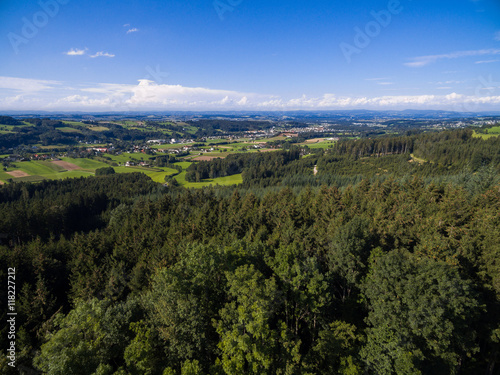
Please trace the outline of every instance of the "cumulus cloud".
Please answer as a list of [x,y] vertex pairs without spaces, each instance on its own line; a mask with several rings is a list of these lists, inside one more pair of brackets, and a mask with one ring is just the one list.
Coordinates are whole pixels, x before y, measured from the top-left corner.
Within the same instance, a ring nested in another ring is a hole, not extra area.
[[65,54],[69,56],[80,56],[85,54],[88,48],[82,49],[73,48],[68,51],[63,54]]
[[105,57],[112,58],[116,56],[107,52],[101,52],[103,51],[97,53],[93,55],[90,55],[91,58],[101,57]]
[[137,32],[140,30],[137,28],[132,28],[128,30],[127,33],[127,34]]
[[[67,86],[60,82],[6,77],[0,77],[0,110],[14,109],[84,111],[176,110],[309,110],[360,109],[436,109],[475,110],[497,107],[500,103],[499,89],[495,88],[479,91],[473,97],[454,92],[437,95],[388,95],[372,97],[366,96],[341,96],[330,92],[319,96],[309,96],[305,95],[295,98],[285,98],[277,96],[200,87],[186,87],[181,85],[159,84],[150,80],[141,80],[136,84],[113,84],[103,83],[74,87]],[[449,86],[440,86],[440,90],[450,90]]]
[[415,57],[411,59],[412,61],[405,63],[406,66],[416,68],[426,66],[428,65],[444,59],[454,59],[466,57],[477,56],[500,55],[500,49],[484,49],[480,50],[458,51],[446,54],[434,55]]

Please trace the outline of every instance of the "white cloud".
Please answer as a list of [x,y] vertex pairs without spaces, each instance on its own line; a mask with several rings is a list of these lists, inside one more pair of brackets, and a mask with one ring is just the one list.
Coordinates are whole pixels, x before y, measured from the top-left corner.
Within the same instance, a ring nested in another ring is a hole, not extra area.
[[79,49],[73,48],[68,51],[63,54],[65,54],[69,56],[80,56],[85,54],[87,50],[87,48],[83,49]]
[[127,32],[127,34],[137,32],[140,30],[136,28],[131,28],[133,29],[129,29]]
[[[7,77],[0,77],[0,110],[28,109],[33,110],[84,111],[178,110],[289,110],[372,109],[437,109],[476,110],[497,108],[500,103],[500,88],[492,87],[482,91],[474,96],[469,96],[454,92],[441,95],[388,95],[372,97],[366,96],[355,97],[351,96],[340,96],[333,93],[327,93],[320,96],[309,96],[305,95],[295,98],[287,98],[276,96],[199,87],[186,87],[181,85],[159,84],[149,80],[141,80],[136,84],[113,84],[105,83],[82,85],[75,87],[60,82]],[[447,86],[439,86],[439,90],[452,90]]]
[[95,53],[97,54],[91,55],[90,56],[91,58],[102,57],[107,57],[112,58],[116,56],[113,54],[111,54],[107,52],[102,52],[102,51],[100,52]]
[[484,60],[482,61],[476,61],[475,64],[485,64],[490,63],[499,62],[500,60]]
[[6,77],[0,76],[0,90],[3,89],[20,91],[30,93],[53,89],[62,83],[58,81],[45,80],[31,79],[11,77]]
[[412,58],[413,61],[403,64],[409,67],[422,67],[436,62],[440,60],[447,59],[455,59],[465,57],[475,56],[496,55],[500,55],[500,49],[485,49],[481,50],[458,51],[446,54],[437,55],[433,55],[423,56]]

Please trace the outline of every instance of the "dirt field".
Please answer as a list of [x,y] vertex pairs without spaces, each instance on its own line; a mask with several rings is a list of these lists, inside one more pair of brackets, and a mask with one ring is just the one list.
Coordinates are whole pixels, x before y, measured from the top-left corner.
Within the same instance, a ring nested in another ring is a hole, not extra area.
[[325,140],[325,138],[316,138],[314,139],[310,139],[306,140],[306,143],[316,143],[321,142]]
[[0,185],[4,185],[5,183],[2,181],[0,181]]
[[53,161],[51,162],[69,171],[80,169],[81,169],[79,166],[75,165],[75,164],[60,160],[61,161]]
[[191,160],[200,161],[210,161],[217,158],[223,158],[225,157],[215,156],[200,156],[195,158],[194,158]]
[[25,177],[29,176],[29,174],[23,171],[19,170],[15,170],[10,172],[5,172],[8,174],[14,177],[14,178]]

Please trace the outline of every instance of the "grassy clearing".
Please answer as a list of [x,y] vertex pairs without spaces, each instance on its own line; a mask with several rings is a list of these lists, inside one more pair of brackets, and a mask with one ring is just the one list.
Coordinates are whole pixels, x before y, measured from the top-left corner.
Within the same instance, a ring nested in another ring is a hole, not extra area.
[[36,163],[47,167],[51,169],[55,172],[63,172],[67,170],[61,166],[60,166],[49,161],[37,161]]
[[85,127],[88,125],[81,123],[83,122],[67,121],[61,121],[65,124],[75,126],[81,126]]
[[102,126],[91,126],[87,129],[89,129],[93,131],[100,132],[109,130],[109,128]]
[[151,146],[151,148],[158,149],[177,149],[181,148],[185,146],[189,146],[195,144],[193,143],[185,143],[181,144],[171,144],[155,145]]
[[74,164],[82,168],[83,169],[91,170],[92,172],[96,170],[95,169],[104,167],[108,167],[109,165],[105,163],[91,159],[81,158],[71,158],[63,157],[65,158],[61,158],[61,160]]
[[[68,171],[61,167],[48,161],[27,161],[25,162],[19,162],[14,164],[8,171],[14,170],[18,169],[30,175],[25,177],[15,178],[4,172],[0,173],[0,180],[6,181],[7,178],[12,178],[13,181],[39,181],[45,179],[59,179],[79,177],[85,177],[93,175],[93,171],[78,170]],[[76,159],[70,159],[69,162],[70,162]]]
[[[48,161],[29,161],[16,163],[7,171],[20,170],[30,175],[28,176],[15,178],[4,171],[0,171],[0,181],[5,182],[8,180],[17,181],[26,181],[34,182],[46,179],[60,179],[86,177],[93,176],[96,169],[110,166],[103,162],[91,159],[77,158],[69,158],[65,157],[60,159],[76,165],[83,169],[68,171],[63,168]],[[185,161],[175,164],[182,167],[183,171],[175,177],[179,184],[186,187],[199,188],[217,184],[222,186],[233,185],[242,183],[242,178],[241,174],[225,177],[207,180],[197,183],[192,183],[185,180],[186,169],[193,163]],[[170,168],[150,168],[137,166],[135,167],[127,167],[121,166],[114,168],[117,173],[127,173],[140,172],[145,174],[150,177],[153,181],[160,183],[165,183],[165,177],[177,174],[177,170]],[[126,160],[131,160],[128,156]]]
[[186,181],[185,178],[187,168],[193,163],[190,162],[179,162],[174,165],[182,166],[183,171],[173,178],[182,186],[189,188],[200,188],[212,185],[218,184],[224,186],[240,184],[243,182],[241,174],[202,181],[202,182],[195,183]]
[[49,176],[54,175],[62,171],[55,165],[51,165],[50,162],[38,161],[26,161],[24,162],[19,162],[15,163],[16,168],[27,173],[32,176],[38,175],[41,176]]
[[140,172],[145,174],[150,177],[153,181],[161,183],[165,183],[165,177],[177,173],[177,170],[169,168],[154,168],[154,169],[139,167],[113,167],[117,173],[127,173]]
[[8,125],[0,124],[0,133],[6,134],[9,133],[14,133],[16,128],[17,129],[24,128],[33,126],[33,124],[28,123],[24,123],[24,125]]
[[173,175],[177,173],[177,170],[176,170],[169,168],[161,168],[164,170],[161,172],[150,171],[148,172],[142,172],[149,176],[152,180],[156,182],[163,183],[165,182],[165,177]]
[[488,134],[478,133],[475,131],[473,131],[473,137],[485,139],[490,139],[488,138],[496,137],[500,135],[500,126],[496,126],[489,128],[486,130]]
[[95,174],[93,172],[81,170],[74,170],[72,171],[68,171],[54,175],[52,179],[61,179],[72,178],[87,177],[92,176]]
[[488,134],[476,133],[474,130],[473,137],[477,138],[488,139],[495,137],[498,137],[500,134]]
[[182,126],[182,127],[187,133],[192,134],[194,135],[198,130],[198,128],[194,126],[191,126],[186,125]]
[[500,126],[495,126],[493,127],[488,129],[488,134],[500,134]]
[[5,182],[9,179],[12,179],[13,177],[5,172],[5,171],[1,170],[3,171],[0,171],[0,181]]
[[105,157],[107,157],[111,158],[113,162],[115,162],[119,164],[123,164],[127,162],[128,161],[133,161],[138,162],[143,161],[147,161],[153,158],[157,157],[157,155],[150,155],[139,153],[123,153],[118,155],[108,154],[104,154]]
[[57,145],[47,145],[47,146],[39,144],[34,145],[39,148],[38,149],[46,150],[50,150],[64,148],[68,147],[68,145],[61,144]]
[[306,143],[300,144],[305,146],[306,145],[311,149],[316,149],[320,148],[324,149],[332,147],[335,143],[335,141],[321,141],[323,142],[311,143]]
[[42,181],[46,178],[44,176],[40,176],[34,175],[36,176],[29,176],[17,178],[13,178],[13,181],[16,182],[33,182]]
[[[215,151],[213,152],[199,152],[197,153],[193,152],[192,154],[194,157],[207,156],[224,158],[231,154],[231,152],[223,152]],[[237,153],[235,152],[234,152],[232,153]]]
[[183,161],[185,162],[179,162],[174,164],[177,165],[181,167],[182,167],[183,171],[187,169],[192,163],[191,162]]
[[277,141],[281,141],[287,139],[287,137],[285,136],[274,136],[276,137],[268,138],[265,140],[266,142]]
[[240,174],[224,177],[217,178],[208,180],[205,180],[201,182],[187,182],[183,177],[181,180],[181,175],[186,175],[184,171],[180,175],[175,177],[179,184],[187,188],[200,188],[213,185],[217,185],[225,186],[241,184],[243,182],[242,175]]

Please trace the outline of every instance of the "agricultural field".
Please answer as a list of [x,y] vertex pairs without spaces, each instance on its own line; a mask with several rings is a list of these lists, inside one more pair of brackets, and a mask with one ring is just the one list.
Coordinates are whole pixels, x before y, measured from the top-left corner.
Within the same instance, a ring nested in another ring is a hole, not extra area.
[[[0,181],[4,183],[11,180],[14,182],[29,181],[38,181],[46,179],[59,179],[83,177],[94,176],[96,168],[109,167],[109,164],[97,160],[82,158],[63,158],[59,161],[32,161],[16,162],[5,171],[0,171]],[[113,167],[117,173],[124,173],[141,172],[150,177],[153,181],[161,183],[165,182],[165,177],[178,173],[175,169],[154,167],[154,168],[136,166],[132,167]]]
[[87,127],[88,125],[81,123],[83,122],[69,121],[61,121],[65,124],[72,126]]
[[15,127],[17,129],[29,127],[33,126],[32,124],[25,122],[24,121],[24,125],[10,125],[0,124],[0,133],[5,133],[3,134],[15,132],[14,131]]
[[324,139],[315,139],[313,140],[309,140],[304,143],[299,144],[305,146],[306,146],[311,149],[316,149],[320,148],[324,149],[333,147],[336,141]]
[[487,129],[487,134],[479,133],[478,133],[474,131],[474,137],[485,139],[488,139],[494,137],[498,137],[500,134],[500,126],[495,126]]
[[68,162],[61,162],[61,163],[49,161],[24,161],[15,163],[5,171],[0,171],[0,181],[5,182],[11,180],[15,182],[28,181],[39,181],[45,179],[61,179],[68,178],[85,177],[93,175],[95,170],[84,169]]
[[92,125],[88,126],[88,129],[93,130],[91,131],[101,132],[109,130],[109,128],[104,126],[99,126]]
[[129,167],[119,166],[121,167],[113,167],[117,173],[127,173],[140,172],[145,174],[150,177],[154,181],[160,183],[165,183],[165,177],[177,173],[177,171],[173,169],[169,168],[153,168],[141,167],[137,166]]
[[189,146],[195,144],[193,143],[186,143],[180,144],[180,143],[178,144],[172,144],[154,145],[150,146],[151,148],[159,150],[168,149],[177,149],[181,148],[185,146]]
[[94,171],[99,168],[106,167],[110,166],[109,165],[103,162],[97,161],[92,159],[84,158],[70,158],[64,157],[60,159],[78,166],[83,169]]
[[242,175],[240,174],[230,176],[204,180],[201,182],[187,182],[184,177],[185,177],[185,170],[180,175],[175,177],[175,178],[180,185],[187,188],[200,188],[215,185],[227,186],[241,184],[243,181]]
[[104,157],[109,158],[114,162],[118,164],[124,164],[128,161],[132,161],[137,162],[144,161],[146,162],[152,158],[154,158],[159,155],[151,155],[140,153],[124,153],[117,155],[111,154],[107,154],[107,153],[103,155]]

